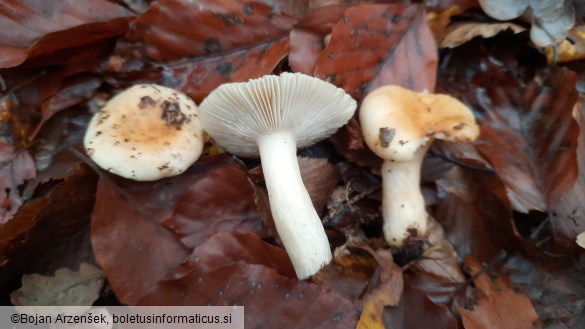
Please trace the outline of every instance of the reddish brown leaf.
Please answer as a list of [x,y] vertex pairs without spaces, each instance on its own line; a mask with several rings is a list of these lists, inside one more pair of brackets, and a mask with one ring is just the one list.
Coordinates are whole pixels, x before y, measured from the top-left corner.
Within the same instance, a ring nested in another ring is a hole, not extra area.
[[172,81],[176,88],[180,89],[191,97],[196,101],[200,101],[210,92],[221,84],[231,82],[240,82],[259,77],[272,72],[279,62],[285,58],[289,50],[289,43],[288,36],[267,41],[259,45],[252,46],[226,54],[209,56],[174,64],[167,65],[166,68],[172,72]]
[[289,277],[296,278],[295,273],[287,254],[280,248],[268,244],[261,239],[258,235],[251,232],[241,232],[232,231],[218,233],[207,240],[201,248],[197,248],[189,258],[189,262],[186,266],[190,268],[195,268],[202,267],[211,268],[241,261],[251,264],[261,264],[276,269],[279,274]]
[[327,265],[314,275],[312,276],[311,280],[323,288],[328,288],[349,299],[356,303],[363,295],[368,285],[368,282],[376,270],[378,265],[375,259],[365,252],[357,253],[353,253],[347,248],[342,246],[336,250],[334,257],[331,263]]
[[44,124],[57,113],[63,110],[88,100],[102,83],[102,79],[95,77],[76,77],[65,82],[65,84],[59,92],[47,100],[43,102],[41,106],[42,112],[42,118],[31,138],[34,138]]
[[[95,263],[89,240],[89,227],[90,213],[94,202],[97,177],[93,171],[86,166],[79,163],[79,159],[72,157],[68,160],[55,160],[55,166],[60,168],[60,176],[39,184],[31,200],[23,206],[11,221],[0,227],[0,255],[4,259],[0,260],[5,266],[0,268],[0,293],[11,287],[11,283],[20,278],[23,273],[34,273],[49,274],[62,267],[76,268],[82,262]],[[44,172],[39,172],[39,180]]]
[[400,267],[394,264],[390,250],[379,250],[377,251],[370,251],[377,261],[379,266],[377,271],[374,276],[375,280],[375,287],[363,298],[363,310],[356,328],[361,329],[367,329],[382,328],[382,318],[384,307],[396,307],[400,301],[401,296],[403,292],[403,273]]
[[296,28],[291,31],[290,38],[290,47],[289,64],[294,72],[300,72],[305,74],[312,75],[314,71],[317,58],[323,49],[324,47],[324,36],[313,32]]
[[0,68],[13,67],[23,63],[26,59],[60,50],[90,43],[94,41],[124,34],[127,29],[126,25],[132,13],[121,6],[109,1],[100,0],[89,3],[82,3],[72,0],[60,1],[58,5],[51,2],[25,1],[5,3],[0,10]]
[[95,206],[92,217],[92,243],[96,258],[118,298],[125,304],[133,305],[155,285],[158,281],[173,278],[175,269],[180,264],[185,261],[188,256],[188,251],[173,237],[172,233],[159,225],[156,218],[150,218],[141,213],[139,206],[125,196],[123,192],[109,179],[102,177],[99,182]]
[[341,20],[333,28],[330,42],[317,60],[315,75],[343,88],[357,99],[380,86],[388,84],[398,84],[418,91],[434,89],[437,58],[437,50],[431,33],[426,23],[423,7],[418,5],[377,5],[363,4],[347,9]]
[[[506,279],[500,276],[496,279],[484,273],[480,273],[474,280],[476,286],[480,293],[479,304],[475,305],[468,309],[458,306],[458,309],[466,329],[486,329],[491,328],[514,329],[535,329],[541,327],[538,316],[531,302],[526,295],[521,294],[511,289]],[[467,258],[466,262],[470,267],[474,274],[481,270],[481,266],[471,258]]]
[[[316,285],[283,276],[268,266],[276,264],[276,260],[285,256],[284,250],[269,245],[250,234],[236,234],[236,239],[228,238],[231,233],[221,233],[212,237],[194,250],[191,259],[199,259],[190,273],[183,277],[158,283],[149,294],[140,301],[140,305],[243,305],[245,309],[245,327],[250,328],[353,328],[357,320],[357,311],[349,301]],[[250,238],[258,241],[253,243],[245,242]],[[229,247],[219,247],[226,241]],[[221,255],[229,250],[230,256]]]
[[227,161],[212,169],[206,176],[192,184],[179,200],[172,216],[164,221],[163,225],[175,232],[183,244],[189,248],[193,248],[200,244],[216,233],[228,231],[239,231],[262,232],[262,224],[253,197],[253,190],[247,181],[245,172],[233,163]]
[[482,261],[490,261],[503,249],[512,249],[518,246],[512,219],[512,209],[506,196],[505,187],[493,173],[474,170],[466,170],[459,167],[453,167],[445,176],[437,181],[439,199],[434,217],[442,224],[445,229],[447,239],[454,247],[460,257],[470,254]]
[[330,33],[333,26],[342,16],[344,12],[351,4],[342,1],[338,1],[332,3],[328,2],[325,6],[314,8],[315,4],[312,4],[313,9],[303,17],[293,29],[290,35],[291,49],[289,57],[289,64],[293,71],[313,75],[316,63],[319,56],[326,45],[325,38],[328,33]]
[[[222,2],[207,0],[188,1],[184,0],[162,0],[151,5],[150,9],[135,20],[128,37],[132,40],[142,39],[146,42],[148,55],[158,61],[174,60],[189,56],[200,56],[224,54],[240,49],[267,43],[271,40],[280,39],[287,36],[295,20],[285,15],[274,15],[272,8],[264,4],[240,0],[236,1]],[[183,28],[190,25],[194,28]]]
[[541,66],[535,68],[518,60],[531,52],[522,46],[521,37],[500,37],[497,43],[489,40],[474,41],[447,53],[445,65],[441,67],[441,87],[460,97],[477,111],[482,131],[477,146],[479,150],[490,162],[506,185],[509,198],[516,210],[522,212],[537,210],[552,213],[552,224],[556,240],[564,248],[577,248],[574,243],[575,236],[585,229],[585,217],[577,215],[585,212],[585,204],[576,198],[585,188],[577,158],[577,139],[580,132],[578,123],[571,115],[578,96],[575,87],[576,75],[565,68]]
[[417,329],[423,328],[444,329],[456,329],[458,328],[456,319],[448,308],[442,305],[437,304],[431,301],[424,292],[412,286],[407,281],[404,285],[404,293],[397,307],[386,308],[383,317],[385,328]]
[[227,155],[218,156],[202,158],[181,175],[154,182],[135,182],[104,174],[100,180],[92,220],[92,243],[96,257],[116,295],[122,302],[132,305],[148,292],[157,281],[174,278],[176,267],[187,259],[189,253],[187,248],[179,242],[173,234],[159,223],[171,216],[178,200],[188,189],[190,185],[205,177],[213,168],[228,165],[232,161]]

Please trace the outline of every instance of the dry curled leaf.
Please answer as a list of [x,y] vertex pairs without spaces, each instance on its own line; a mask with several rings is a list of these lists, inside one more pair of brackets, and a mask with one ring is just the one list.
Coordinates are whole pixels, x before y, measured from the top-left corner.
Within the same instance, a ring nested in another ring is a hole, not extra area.
[[92,265],[85,263],[81,263],[77,272],[67,268],[58,269],[53,276],[47,276],[36,274],[24,275],[22,279],[22,287],[10,294],[13,305],[30,306],[90,306],[98,298],[104,282],[103,272],[98,268]]
[[490,38],[501,32],[509,30],[515,33],[519,33],[525,31],[525,28],[513,23],[461,23],[449,27],[445,36],[440,43],[440,48],[454,48],[476,37]]
[[379,267],[375,274],[375,287],[364,298],[363,310],[356,328],[361,329],[381,329],[385,328],[382,319],[384,307],[394,307],[398,305],[403,291],[403,273],[400,267],[394,264],[390,250],[378,250],[372,255],[376,258]]

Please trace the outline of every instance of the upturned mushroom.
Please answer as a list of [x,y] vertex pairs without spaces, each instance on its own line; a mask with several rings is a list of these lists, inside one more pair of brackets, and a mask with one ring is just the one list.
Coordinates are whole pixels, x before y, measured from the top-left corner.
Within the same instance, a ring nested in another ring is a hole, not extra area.
[[448,95],[421,93],[417,93],[398,86],[385,86],[377,89],[366,96],[361,106],[359,116],[362,132],[366,143],[373,152],[384,160],[381,172],[383,183],[382,211],[384,223],[383,230],[386,241],[392,246],[401,247],[412,238],[414,243],[422,238],[426,233],[428,220],[423,197],[420,187],[420,175],[423,158],[434,139],[450,141],[472,141],[478,137],[479,129],[472,112],[460,101]]
[[260,157],[273,218],[279,236],[290,258],[299,279],[304,279],[312,275],[331,260],[331,250],[322,224],[302,180],[296,155],[297,147],[305,147],[329,136],[348,121],[355,111],[357,103],[340,88],[316,78],[301,74],[284,73],[279,76],[270,75],[244,83],[236,83],[224,84],[215,90],[200,104],[199,111],[203,127],[216,142],[230,153],[246,157]]
[[141,84],[127,89],[110,100],[106,104],[91,120],[85,134],[84,143],[86,152],[92,160],[102,168],[119,176],[140,181],[150,181],[180,174],[198,159],[203,149],[203,132],[198,119],[197,106],[189,97],[173,89],[153,84]]

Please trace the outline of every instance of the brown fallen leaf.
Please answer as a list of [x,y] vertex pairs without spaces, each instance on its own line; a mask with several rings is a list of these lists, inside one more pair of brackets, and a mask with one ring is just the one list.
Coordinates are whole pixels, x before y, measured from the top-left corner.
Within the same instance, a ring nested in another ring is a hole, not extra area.
[[287,55],[289,51],[289,38],[285,37],[268,40],[257,45],[253,45],[222,55],[212,55],[170,64],[162,65],[172,73],[170,81],[174,86],[187,94],[199,103],[210,92],[223,83],[234,82],[242,82],[271,73],[275,68]]
[[467,308],[457,305],[457,308],[461,316],[466,329],[487,329],[491,328],[512,329],[530,329],[541,328],[539,318],[529,298],[525,295],[517,292],[510,288],[509,283],[506,278],[500,276],[495,278],[485,273],[481,273],[481,265],[471,258],[467,257],[466,262],[475,277],[474,281],[479,293],[479,299],[478,304]]
[[384,328],[419,329],[423,328],[444,329],[458,329],[457,321],[455,317],[448,307],[434,302],[427,295],[424,291],[411,285],[407,280],[404,285],[404,292],[399,304],[395,307],[385,308],[382,317]]
[[424,7],[419,5],[394,5],[360,4],[346,10],[342,18],[333,28],[330,41],[317,60],[315,75],[344,89],[357,99],[380,86],[388,84],[397,84],[417,91],[434,90],[437,59],[437,49],[424,15]]
[[103,272],[98,268],[92,265],[85,263],[81,263],[78,271],[74,271],[68,268],[63,268],[56,270],[53,276],[47,276],[36,274],[24,275],[22,278],[22,287],[10,294],[11,301],[14,305],[25,306],[91,306],[98,298],[104,282]]
[[502,32],[509,30],[515,33],[519,33],[527,30],[523,27],[513,23],[481,23],[470,22],[466,23],[462,23],[453,25],[448,28],[445,36],[440,43],[440,48],[454,48],[476,37],[490,38]]
[[458,256],[453,247],[446,239],[444,230],[438,222],[431,218],[429,219],[428,244],[431,246],[425,250],[422,258],[417,260],[413,264],[418,270],[441,278],[454,284],[465,282],[465,277],[459,263]]
[[368,286],[368,282],[376,270],[379,266],[375,259],[370,255],[358,247],[352,248],[345,245],[335,249],[333,260],[318,272],[312,276],[311,281],[324,288],[330,289],[343,296],[347,297],[356,304],[359,303]]
[[95,173],[85,165],[80,164],[79,159],[71,155],[65,158],[63,153],[55,157],[52,165],[45,170],[40,171],[36,179],[28,183],[27,188],[33,186],[34,193],[26,192],[31,195],[30,200],[20,208],[12,220],[0,227],[0,287],[0,293],[8,294],[8,289],[16,289],[13,285],[24,273],[52,274],[55,270],[65,267],[74,268],[83,262],[95,264],[89,240],[89,220],[95,197],[95,187],[97,180]]
[[518,242],[512,220],[512,209],[503,184],[494,173],[467,169],[456,166],[450,169],[445,176],[437,180],[438,197],[434,218],[444,227],[448,241],[452,244],[459,257],[470,255],[482,261],[489,261],[496,257],[502,249],[507,250],[512,250],[518,246]]
[[[111,70],[117,82],[123,86],[137,79],[155,82],[179,89],[187,94],[197,102],[201,101],[213,90],[223,83],[245,81],[271,73],[289,53],[289,32],[296,20],[282,11],[302,9],[300,5],[288,4],[280,1],[250,2],[241,0],[222,3],[206,0],[199,0],[194,3],[184,0],[164,0],[153,4],[148,10],[137,17],[128,36],[129,42],[119,43],[117,50],[110,60],[109,70]],[[183,25],[196,22],[197,29],[183,28],[175,21],[178,16]],[[267,2],[276,7],[271,8]]]
[[77,76],[67,80],[58,92],[41,104],[42,118],[32,135],[32,139],[36,136],[44,124],[57,113],[63,110],[79,104],[88,100],[92,97],[97,88],[102,84],[103,80],[97,77],[81,77]]
[[330,2],[325,2],[325,5],[315,7],[315,3],[312,4],[312,9],[303,17],[299,21],[292,30],[290,34],[290,45],[289,64],[294,72],[301,72],[309,75],[313,75],[318,57],[326,45],[325,38],[330,32],[335,23],[339,21],[345,10],[352,4],[342,1],[334,1]]
[[245,306],[245,328],[354,328],[357,320],[357,310],[347,299],[316,285],[280,274],[283,270],[292,274],[290,263],[286,263],[284,268],[277,270],[270,266],[282,267],[279,260],[287,256],[283,249],[269,245],[253,233],[224,232],[213,236],[195,249],[190,257],[191,261],[186,264],[187,272],[177,279],[161,281],[154,285],[150,292],[140,300],[139,305],[215,305],[219,306],[240,305]]
[[356,328],[361,329],[384,329],[385,326],[382,320],[384,308],[397,306],[400,301],[403,290],[403,273],[400,267],[394,264],[390,250],[379,250],[375,251],[371,250],[372,254],[378,263],[378,268],[373,278],[373,282],[374,288],[364,297],[363,304],[363,310]]
[[227,231],[240,231],[255,232],[265,235],[260,218],[253,197],[253,189],[248,183],[245,172],[234,163],[227,161],[221,165],[218,165],[198,181],[194,182],[182,196],[176,205],[173,214],[162,222],[164,226],[173,232],[183,245],[191,249],[200,244],[216,233]]
[[[131,40],[143,40],[146,44],[146,50],[148,55],[157,61],[168,61],[175,60],[189,56],[204,56],[226,54],[240,49],[267,43],[271,40],[286,38],[296,20],[284,14],[274,14],[271,7],[258,2],[250,2],[241,0],[219,3],[209,0],[198,0],[194,3],[184,0],[162,0],[151,5],[148,11],[140,15],[133,21],[131,30],[127,37]],[[194,24],[195,28],[184,28],[185,24]],[[176,24],[178,19],[182,24]]]
[[118,4],[108,1],[100,0],[82,5],[78,1],[64,0],[57,6],[52,3],[33,1],[7,2],[0,10],[0,68],[14,67],[22,63],[29,58],[51,53],[64,49],[88,44],[98,40],[123,35],[127,29],[127,24],[133,13]]
[[[547,66],[542,56],[538,65],[525,63],[515,56],[521,53],[539,56],[537,52],[519,41],[525,39],[521,36],[502,35],[498,40],[482,39],[465,44],[446,53],[446,62],[440,69],[441,88],[458,97],[474,109],[481,127],[481,136],[475,144],[479,151],[491,164],[506,186],[508,197],[516,211],[527,213],[531,211],[549,212],[556,247],[575,250],[574,237],[585,229],[585,217],[579,215],[585,213],[585,205],[579,198],[585,190],[585,178],[583,170],[583,157],[585,153],[583,131],[573,115],[573,110],[578,98],[575,73],[565,68]],[[497,60],[497,64],[485,56]]]

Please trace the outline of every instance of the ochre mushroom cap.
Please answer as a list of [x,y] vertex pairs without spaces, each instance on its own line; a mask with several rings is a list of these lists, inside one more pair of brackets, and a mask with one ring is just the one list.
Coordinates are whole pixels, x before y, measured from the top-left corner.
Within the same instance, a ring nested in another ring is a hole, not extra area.
[[471,141],[477,138],[479,134],[479,128],[471,111],[460,101],[450,96],[439,94],[417,93],[399,86],[388,85],[377,89],[366,96],[362,103],[359,116],[365,141],[371,150],[381,158],[392,161],[406,161],[411,160],[417,150],[434,139],[440,139],[450,141]]
[[132,86],[111,99],[91,120],[85,135],[84,144],[87,154],[102,168],[120,176],[136,180],[149,181],[180,174],[198,159],[203,149],[203,132],[198,119],[197,106],[189,97],[171,88],[150,84]]

